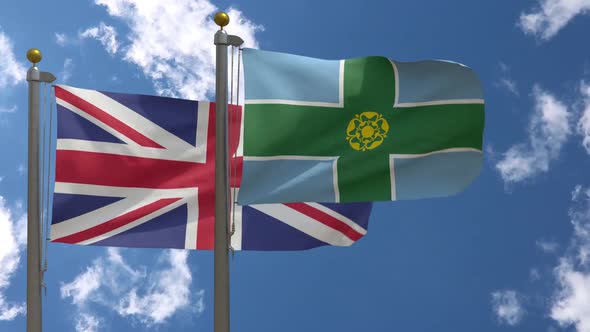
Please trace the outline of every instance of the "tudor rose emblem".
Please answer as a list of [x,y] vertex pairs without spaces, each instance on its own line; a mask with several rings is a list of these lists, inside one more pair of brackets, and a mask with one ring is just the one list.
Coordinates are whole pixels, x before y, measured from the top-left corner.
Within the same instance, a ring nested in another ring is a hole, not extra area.
[[349,123],[346,130],[347,138],[346,138],[350,145],[354,150],[363,151],[371,150],[377,148],[385,139],[389,130],[389,125],[385,118],[380,114],[376,112],[363,112],[359,114],[356,114],[352,120]]

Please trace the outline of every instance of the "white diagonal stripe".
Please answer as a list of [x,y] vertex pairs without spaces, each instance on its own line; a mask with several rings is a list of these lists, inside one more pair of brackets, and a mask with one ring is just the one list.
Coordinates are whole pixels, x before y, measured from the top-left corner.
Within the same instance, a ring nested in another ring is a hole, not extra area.
[[[167,131],[158,125],[109,97],[97,91],[92,90],[80,89],[68,86],[60,86],[60,87],[85,100],[124,123],[128,124],[132,124],[133,128],[137,130],[146,137],[167,149],[184,151],[185,150],[195,149],[195,147]],[[196,149],[206,149],[206,143],[205,145],[196,147]],[[200,160],[197,162],[205,162],[205,160]]]
[[355,242],[353,241],[342,233],[332,228],[327,226],[322,223],[283,204],[260,204],[250,206],[296,229],[310,236],[328,244],[336,246],[349,246]]
[[66,236],[77,233],[96,226],[129,212],[137,209],[145,205],[152,203],[158,199],[148,198],[150,199],[137,197],[138,198],[125,198],[108,205],[70,219],[51,225],[51,231],[50,238],[53,240]]
[[[99,225],[103,223],[152,203],[160,199],[159,197],[137,197],[133,198],[126,198],[108,205],[70,219],[51,225],[50,236],[51,240],[57,239],[77,233]],[[120,233],[144,223],[177,207],[188,202],[185,198],[170,204],[151,213],[132,222],[99,236],[81,242],[78,244],[90,244]],[[189,199],[197,199],[190,196]],[[194,194],[196,197],[196,190]]]
[[166,206],[155,211],[132,222],[108,232],[84,241],[76,243],[82,245],[86,245],[101,241],[108,238],[113,236],[124,232],[128,230],[139,226],[182,205],[186,203],[186,200],[182,199]]
[[138,144],[126,136],[100,121],[89,114],[72,105],[64,100],[57,98],[56,103],[61,106],[84,118],[115,137],[121,141],[127,144],[135,146],[140,146]]

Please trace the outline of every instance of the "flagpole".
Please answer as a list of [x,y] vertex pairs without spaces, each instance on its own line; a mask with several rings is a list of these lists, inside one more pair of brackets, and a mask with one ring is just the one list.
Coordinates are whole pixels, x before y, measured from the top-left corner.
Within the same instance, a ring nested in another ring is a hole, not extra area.
[[229,306],[229,214],[230,209],[229,180],[227,113],[228,107],[228,62],[227,58],[228,46],[239,46],[244,42],[241,38],[227,34],[223,29],[229,22],[229,16],[224,12],[218,12],[213,19],[220,28],[214,36],[214,43],[216,47],[216,106],[215,165],[215,213],[214,246],[214,332],[229,332],[230,325]]
[[36,64],[42,60],[42,53],[37,49],[29,49],[26,56],[33,65],[27,70],[29,115],[28,128],[28,171],[27,222],[27,332],[40,332],[42,328],[42,317],[41,290],[42,286],[41,263],[41,246],[40,207],[39,203],[40,195],[39,132],[40,88],[42,82],[49,83],[56,79],[51,73],[40,71]]

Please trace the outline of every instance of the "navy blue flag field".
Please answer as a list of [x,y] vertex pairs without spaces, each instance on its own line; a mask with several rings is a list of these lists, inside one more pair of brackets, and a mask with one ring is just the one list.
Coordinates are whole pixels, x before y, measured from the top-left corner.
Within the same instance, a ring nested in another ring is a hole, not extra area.
[[[57,109],[57,132],[55,178],[50,236],[52,242],[87,245],[156,248],[213,249],[214,237],[215,103],[152,96],[102,92],[65,86],[55,86]],[[230,214],[235,231],[230,239],[234,250],[302,250],[324,245],[349,246],[366,234],[372,203],[288,203],[284,204],[236,205]],[[231,105],[229,109],[234,122],[229,135],[232,171],[231,178],[232,194],[236,195],[242,181],[242,126],[241,107]]]

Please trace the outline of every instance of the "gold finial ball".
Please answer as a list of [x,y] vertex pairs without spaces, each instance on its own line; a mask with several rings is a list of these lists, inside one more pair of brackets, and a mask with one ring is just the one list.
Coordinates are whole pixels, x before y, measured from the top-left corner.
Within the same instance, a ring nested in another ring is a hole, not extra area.
[[222,28],[228,25],[230,20],[228,14],[220,11],[215,14],[214,19],[215,23]]
[[40,62],[42,58],[42,54],[40,50],[35,48],[32,48],[27,51],[27,59],[34,64],[38,63]]

